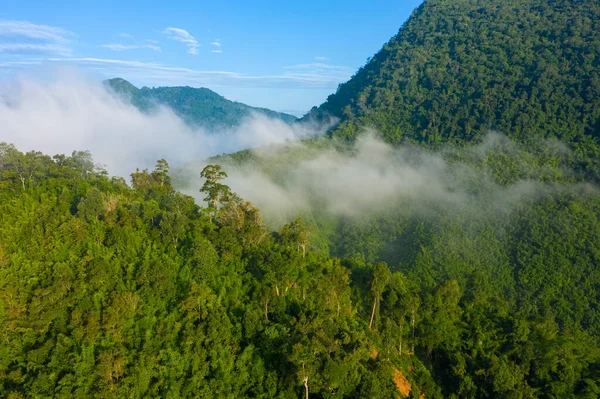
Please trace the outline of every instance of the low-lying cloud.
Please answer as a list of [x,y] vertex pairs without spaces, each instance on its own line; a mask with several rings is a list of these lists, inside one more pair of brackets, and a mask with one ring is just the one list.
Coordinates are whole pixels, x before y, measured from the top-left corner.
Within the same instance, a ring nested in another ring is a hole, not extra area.
[[8,81],[0,81],[0,141],[12,143],[22,151],[39,151],[49,154],[69,154],[74,150],[90,150],[96,162],[105,165],[109,173],[126,177],[137,168],[152,168],[158,159],[165,158],[174,166],[181,165],[219,154],[309,137],[323,132],[302,126],[291,126],[277,120],[272,120],[260,115],[250,117],[238,127],[230,131],[212,132],[206,129],[190,127],[169,108],[159,107],[151,113],[143,113],[123,99],[110,91],[101,81],[92,79],[73,69],[62,69],[49,78],[24,76]]
[[[462,212],[477,209],[495,214],[505,212],[526,198],[538,198],[550,189],[582,190],[582,185],[546,185],[540,181],[555,181],[555,176],[569,176],[570,170],[560,170],[570,152],[562,143],[546,141],[540,144],[546,157],[555,158],[550,162],[531,162],[530,143],[527,149],[498,134],[491,134],[480,144],[460,151],[451,147],[435,152],[416,147],[393,148],[379,140],[375,132],[364,134],[353,147],[340,150],[333,140],[323,140],[319,148],[303,144],[298,140],[323,135],[329,126],[302,124],[290,125],[258,115],[252,116],[234,130],[215,132],[189,126],[168,108],[159,106],[151,113],[143,113],[107,88],[101,81],[90,79],[74,70],[61,70],[50,79],[23,77],[0,83],[0,140],[15,144],[22,151],[41,151],[47,154],[69,154],[75,150],[90,150],[96,162],[105,165],[109,173],[127,177],[138,168],[153,168],[158,159],[164,158],[190,180],[184,190],[201,201],[199,172],[211,156],[252,148],[253,162],[240,166],[223,159],[223,165],[229,176],[226,183],[244,198],[256,204],[273,226],[290,220],[306,212],[324,212],[329,215],[356,217],[400,211],[427,213],[433,208],[448,208]],[[535,168],[510,181],[503,181],[486,162],[499,150],[505,158],[493,162],[512,162],[511,169]]]
[[[486,214],[501,216],[525,201],[537,199],[550,192],[561,190],[596,190],[587,185],[545,184],[540,177],[552,175],[569,175],[567,171],[545,165],[529,166],[530,170],[512,181],[503,183],[502,176],[494,176],[494,169],[483,164],[500,153],[516,165],[534,155],[523,147],[496,133],[491,133],[479,144],[464,150],[451,147],[436,152],[413,146],[391,147],[378,139],[375,132],[367,132],[350,148],[340,151],[332,145],[327,149],[315,149],[300,143],[254,150],[254,163],[240,167],[223,159],[223,165],[229,176],[226,183],[243,198],[255,203],[274,228],[303,214],[316,213],[356,218],[367,216],[403,213],[421,215],[435,214],[437,210],[447,210],[473,216]],[[563,158],[568,155],[568,149],[560,143],[540,140],[539,146],[544,148],[547,155]],[[190,176],[194,176],[187,192],[201,201],[202,196],[196,191],[201,185],[197,168]],[[289,152],[302,155],[287,162],[283,154]]]

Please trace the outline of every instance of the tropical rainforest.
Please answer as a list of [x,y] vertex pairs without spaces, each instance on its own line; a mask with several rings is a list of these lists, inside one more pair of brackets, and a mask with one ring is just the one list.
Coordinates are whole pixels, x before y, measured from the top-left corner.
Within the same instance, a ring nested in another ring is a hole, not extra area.
[[[164,158],[151,170],[133,170],[130,181],[109,175],[84,151],[52,156],[36,152],[23,153],[9,143],[0,143],[0,396],[10,398],[81,397],[338,398],[600,398],[600,3],[590,0],[458,0],[426,0],[377,54],[321,106],[313,108],[304,121],[339,122],[326,135],[306,142],[215,157],[193,172],[171,168]],[[234,176],[240,169],[263,175],[283,190],[303,194],[303,205],[275,216],[274,211],[236,193]],[[357,184],[362,170],[375,165],[368,187]],[[354,184],[352,197],[340,189]]]
[[144,112],[153,112],[159,106],[166,106],[190,125],[206,128],[218,133],[224,130],[237,127],[247,118],[255,114],[282,121],[286,123],[290,123],[296,120],[295,116],[266,109],[254,107],[241,103],[228,100],[210,89],[204,88],[180,87],[137,88],[129,82],[121,78],[113,78],[104,82],[110,89]]

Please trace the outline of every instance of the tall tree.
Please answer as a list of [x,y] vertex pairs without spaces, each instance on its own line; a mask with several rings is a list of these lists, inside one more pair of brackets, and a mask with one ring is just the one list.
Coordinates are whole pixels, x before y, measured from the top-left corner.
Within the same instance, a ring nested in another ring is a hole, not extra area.
[[385,262],[379,262],[374,266],[373,273],[373,279],[371,287],[370,293],[373,303],[369,324],[369,328],[372,328],[373,323],[375,316],[376,310],[379,306],[383,293],[386,288],[391,280],[392,274]]
[[228,201],[232,194],[229,187],[221,183],[222,180],[227,177],[227,175],[220,165],[207,165],[202,171],[200,177],[206,180],[199,192],[205,193],[207,195],[204,199],[208,204],[210,208],[214,210],[216,216],[216,212],[219,202]]

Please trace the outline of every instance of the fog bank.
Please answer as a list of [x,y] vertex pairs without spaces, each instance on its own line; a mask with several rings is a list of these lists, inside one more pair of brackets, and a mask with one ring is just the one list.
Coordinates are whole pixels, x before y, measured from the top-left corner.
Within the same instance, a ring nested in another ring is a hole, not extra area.
[[244,149],[306,138],[323,133],[323,129],[315,126],[296,125],[290,126],[278,120],[271,120],[261,115],[254,115],[246,119],[239,127],[229,131],[212,132],[206,129],[190,127],[169,108],[159,107],[151,113],[143,113],[123,99],[112,92],[100,81],[85,76],[77,70],[68,69],[55,71],[50,77],[22,76],[0,83],[0,141],[12,143],[21,151],[40,151],[49,155],[68,154],[75,150],[90,150],[96,162],[105,166],[109,173],[127,177],[137,168],[152,168],[158,159],[165,158],[174,166],[181,165],[218,154],[235,152]]

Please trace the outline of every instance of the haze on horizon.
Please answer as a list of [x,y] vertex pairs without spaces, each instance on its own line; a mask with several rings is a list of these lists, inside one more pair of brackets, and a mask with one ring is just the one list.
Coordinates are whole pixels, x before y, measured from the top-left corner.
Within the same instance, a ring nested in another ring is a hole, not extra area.
[[44,76],[49,67],[63,66],[79,68],[97,79],[121,77],[138,86],[178,86],[207,87],[231,100],[301,116],[313,106],[318,106],[345,81],[398,30],[421,0],[398,3],[387,0],[365,13],[361,2],[288,2],[276,4],[262,0],[251,4],[239,1],[224,5],[217,1],[174,8],[167,1],[149,6],[138,1],[123,4],[115,1],[77,6],[61,1],[50,4],[35,2],[5,4],[0,15],[0,80],[12,79],[20,74]]
[[103,166],[110,174],[126,178],[137,169],[153,168],[157,160],[163,158],[174,166],[180,166],[216,155],[269,145],[299,140],[322,135],[331,125],[316,125],[309,123],[289,125],[279,119],[271,119],[261,114],[251,114],[238,126],[222,131],[215,128],[195,126],[187,123],[168,107],[160,106],[148,112],[143,112],[98,80],[91,79],[78,68],[60,68],[46,79],[35,78],[30,76],[13,79],[0,87],[0,119],[3,125],[0,141],[14,144],[20,151],[40,151],[46,154],[69,154],[74,151],[89,150],[92,154],[94,161]]

